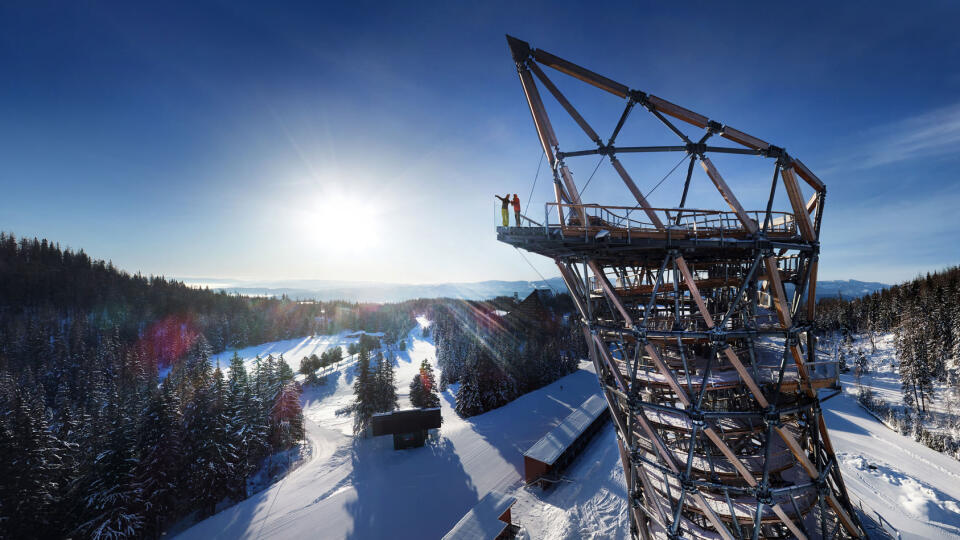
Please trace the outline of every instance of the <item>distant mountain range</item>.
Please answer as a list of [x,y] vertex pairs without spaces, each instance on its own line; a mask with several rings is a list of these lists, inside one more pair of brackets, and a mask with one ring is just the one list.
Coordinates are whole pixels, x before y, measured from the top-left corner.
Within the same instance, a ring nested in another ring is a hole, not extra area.
[[[250,296],[287,296],[296,300],[344,300],[356,302],[397,302],[418,298],[435,298],[442,297],[477,300],[517,294],[522,298],[537,288],[565,292],[566,288],[560,276],[543,281],[488,281],[461,283],[403,284],[371,282],[316,280],[247,281],[211,278],[177,278],[188,285]],[[818,281],[817,298],[841,296],[846,299],[857,298],[889,286],[882,283],[851,280]]]
[[816,298],[835,297],[840,296],[847,300],[864,296],[889,287],[891,285],[877,282],[866,282],[854,280],[835,280],[831,281],[817,281]]

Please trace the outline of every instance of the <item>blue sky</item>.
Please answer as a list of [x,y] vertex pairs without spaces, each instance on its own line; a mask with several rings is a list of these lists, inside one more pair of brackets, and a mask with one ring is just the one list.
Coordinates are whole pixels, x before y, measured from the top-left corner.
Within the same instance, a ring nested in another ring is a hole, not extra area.
[[[828,186],[822,241],[821,278],[896,281],[960,262],[960,245],[953,236],[960,225],[960,39],[955,31],[960,9],[956,3],[797,3],[621,3],[505,2],[247,4],[243,3],[13,2],[0,7],[0,228],[20,235],[46,237],[110,260],[124,269],[152,274],[260,279],[304,278],[423,282],[537,278],[535,273],[511,248],[495,241],[493,193],[519,193],[526,204],[541,153],[503,34],[508,33],[635,88],[656,94],[787,149],[819,174]],[[605,138],[615,123],[623,102],[558,74],[551,76]],[[730,163],[723,170],[747,206],[770,186],[767,169]],[[583,199],[611,204],[625,200],[609,163],[603,163]],[[633,164],[638,185],[647,193],[670,169],[680,155]],[[556,106],[549,103],[563,149],[591,147]],[[646,143],[675,144],[648,119],[636,114],[629,134]],[[657,204],[674,206],[683,180],[680,170],[667,178],[652,197]],[[541,170],[529,213],[540,216],[553,191]],[[712,205],[709,182],[700,176],[694,183],[692,204]],[[572,167],[581,187],[596,163],[589,157]],[[548,260],[530,257],[545,275],[555,275]]]

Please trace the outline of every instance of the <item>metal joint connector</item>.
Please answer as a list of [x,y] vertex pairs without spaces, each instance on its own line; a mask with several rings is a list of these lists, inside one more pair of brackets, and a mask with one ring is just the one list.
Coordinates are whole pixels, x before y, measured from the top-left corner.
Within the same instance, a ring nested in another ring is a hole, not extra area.
[[767,424],[772,427],[778,428],[783,426],[780,416],[780,411],[772,405],[768,407],[764,415],[764,419]]
[[645,92],[637,90],[630,90],[628,93],[629,100],[640,104],[645,107],[648,107],[648,102],[647,95]]
[[695,482],[688,475],[684,473],[679,478],[681,484],[686,491],[692,494],[698,493],[698,488]]
[[785,154],[785,150],[783,148],[771,145],[764,151],[764,156],[770,158],[776,158],[779,160]]
[[705,424],[703,411],[700,409],[691,405],[687,410],[687,415],[690,420],[691,424],[700,428],[703,428]]
[[688,154],[695,155],[701,155],[705,153],[707,145],[704,143],[688,143],[686,146],[686,150]]
[[718,133],[722,133],[723,129],[723,125],[719,122],[711,120],[707,123],[707,131],[714,134]]

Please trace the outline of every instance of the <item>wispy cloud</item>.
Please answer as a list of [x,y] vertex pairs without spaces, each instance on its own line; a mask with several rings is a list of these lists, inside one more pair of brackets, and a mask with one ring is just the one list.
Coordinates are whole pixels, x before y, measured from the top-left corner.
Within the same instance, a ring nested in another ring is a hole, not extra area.
[[833,170],[862,170],[915,159],[936,158],[951,154],[955,155],[960,154],[960,102],[952,105],[932,110],[887,124],[871,128],[862,133],[857,138],[863,142],[852,146],[853,152],[829,168]]

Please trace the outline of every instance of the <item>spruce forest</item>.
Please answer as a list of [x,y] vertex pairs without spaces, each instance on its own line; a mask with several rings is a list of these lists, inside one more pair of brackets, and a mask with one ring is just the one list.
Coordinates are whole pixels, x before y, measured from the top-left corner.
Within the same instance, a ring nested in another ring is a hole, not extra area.
[[427,300],[388,305],[362,305],[339,302],[298,302],[285,298],[249,298],[195,289],[168,279],[124,273],[106,262],[44,240],[24,239],[0,233],[0,456],[0,538],[155,537],[173,522],[191,514],[198,519],[215,512],[218,503],[240,500],[248,496],[247,481],[270,455],[292,447],[303,435],[298,386],[292,369],[283,358],[260,358],[249,372],[239,358],[223,366],[211,365],[210,354],[256,343],[354,328],[383,332],[391,340],[412,326],[412,313],[425,311]]

